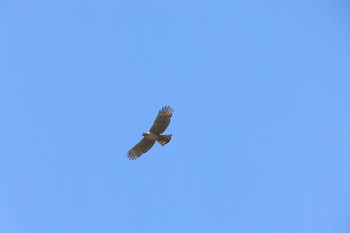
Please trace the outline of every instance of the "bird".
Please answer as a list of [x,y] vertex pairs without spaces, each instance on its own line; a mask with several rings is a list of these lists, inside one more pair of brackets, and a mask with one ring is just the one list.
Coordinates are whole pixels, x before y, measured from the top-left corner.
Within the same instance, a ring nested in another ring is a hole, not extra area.
[[173,110],[170,106],[165,106],[160,109],[156,118],[152,126],[148,132],[141,133],[143,137],[140,142],[136,144],[133,148],[128,151],[127,155],[130,160],[134,160],[138,158],[145,153],[150,150],[155,143],[157,141],[160,145],[164,146],[166,144],[171,140],[172,136],[172,134],[162,134],[166,129],[170,123],[171,119],[172,116],[174,111]]

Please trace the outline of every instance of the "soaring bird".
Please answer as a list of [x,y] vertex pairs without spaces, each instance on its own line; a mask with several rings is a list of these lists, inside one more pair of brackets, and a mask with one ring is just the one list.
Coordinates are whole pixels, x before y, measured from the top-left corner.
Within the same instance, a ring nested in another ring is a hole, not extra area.
[[173,109],[169,106],[165,106],[159,111],[157,116],[152,126],[148,132],[142,133],[143,139],[138,143],[131,149],[129,150],[127,154],[129,159],[134,160],[138,158],[152,148],[156,141],[163,146],[169,142],[171,140],[172,134],[161,134],[165,131],[169,124],[173,113]]

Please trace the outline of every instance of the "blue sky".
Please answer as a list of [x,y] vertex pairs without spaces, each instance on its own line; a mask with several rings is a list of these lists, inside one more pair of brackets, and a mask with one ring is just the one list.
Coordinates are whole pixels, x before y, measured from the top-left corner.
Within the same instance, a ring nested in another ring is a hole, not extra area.
[[[29,233],[162,232],[228,232],[341,233],[350,231],[350,65],[350,4],[346,1],[240,1],[217,0],[213,1],[132,1],[15,1],[0,2],[0,233]],[[164,147],[157,145],[136,161],[128,161],[126,152],[141,139],[141,133],[149,129],[159,109],[166,105],[172,106],[175,112],[167,133],[173,133],[172,141]]]

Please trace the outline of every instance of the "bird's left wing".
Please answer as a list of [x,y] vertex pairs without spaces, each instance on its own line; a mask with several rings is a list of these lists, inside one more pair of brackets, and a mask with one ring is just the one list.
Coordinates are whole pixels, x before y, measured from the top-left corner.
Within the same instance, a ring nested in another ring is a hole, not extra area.
[[129,159],[134,160],[141,156],[141,155],[145,153],[150,149],[151,149],[155,142],[155,140],[152,140],[147,138],[143,138],[142,140],[131,149],[129,150],[127,154]]

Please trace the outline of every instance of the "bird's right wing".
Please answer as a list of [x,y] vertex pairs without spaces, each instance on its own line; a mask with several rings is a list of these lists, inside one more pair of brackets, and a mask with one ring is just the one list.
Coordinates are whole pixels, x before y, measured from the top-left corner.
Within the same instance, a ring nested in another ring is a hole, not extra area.
[[164,106],[159,112],[150,130],[148,130],[152,133],[159,134],[163,133],[168,126],[170,122],[173,113],[173,109],[169,106]]
[[127,154],[129,159],[134,160],[141,156],[141,155],[145,153],[154,145],[155,141],[147,138],[143,138],[142,140],[131,149],[129,150]]

